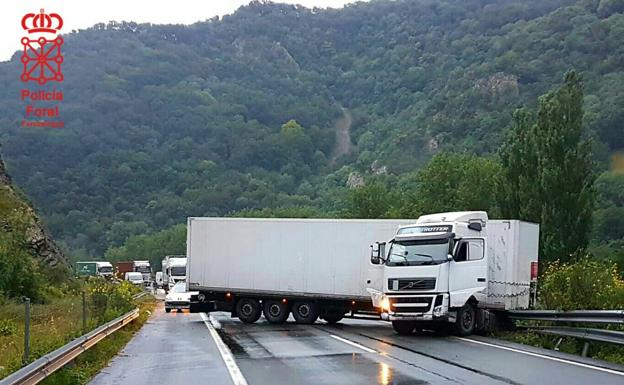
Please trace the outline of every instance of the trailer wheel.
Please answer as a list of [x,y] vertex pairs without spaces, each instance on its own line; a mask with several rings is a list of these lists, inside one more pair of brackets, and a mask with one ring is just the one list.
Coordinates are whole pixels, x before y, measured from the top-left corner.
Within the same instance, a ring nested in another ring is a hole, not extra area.
[[470,335],[474,332],[476,321],[476,313],[475,308],[471,303],[467,303],[457,310],[457,316],[455,324],[453,326],[453,333],[458,336],[466,336]]
[[413,334],[415,327],[415,323],[410,321],[392,321],[392,326],[395,332],[400,335],[409,335]]
[[278,324],[282,323],[286,321],[289,315],[289,310],[287,305],[281,301],[271,300],[263,300],[263,313],[266,320],[270,323]]
[[242,298],[237,301],[236,306],[236,313],[238,317],[242,322],[247,323],[253,323],[257,321],[260,317],[261,313],[261,307],[259,301],[254,299],[248,298]]
[[292,308],[292,313],[297,323],[302,324],[310,324],[314,323],[317,319],[319,315],[318,306],[313,302],[295,302]]
[[168,313],[172,310],[169,308],[165,308],[165,312]]

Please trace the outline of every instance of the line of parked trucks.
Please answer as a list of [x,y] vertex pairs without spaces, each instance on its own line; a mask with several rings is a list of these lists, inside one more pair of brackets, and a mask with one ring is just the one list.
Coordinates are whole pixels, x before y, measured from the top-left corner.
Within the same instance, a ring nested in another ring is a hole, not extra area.
[[156,288],[162,288],[168,291],[171,288],[178,282],[185,281],[186,277],[186,256],[166,256],[162,263],[162,271],[157,272],[152,278],[152,269],[149,261],[145,260],[127,261],[117,262],[114,267],[110,262],[104,261],[98,261],[76,262],[76,272],[78,276],[97,276],[109,279],[115,278],[128,281],[138,286],[152,286]]
[[227,311],[245,323],[254,323],[262,314],[269,323],[283,323],[291,314],[297,323],[310,324],[320,318],[329,323],[337,322],[346,316],[361,314],[375,315],[390,322],[397,333],[408,334],[417,329],[450,329],[457,335],[467,335],[480,330],[488,330],[505,323],[507,310],[529,308],[537,274],[539,225],[515,220],[491,220],[484,211],[442,213],[422,216],[416,220],[272,219],[224,218],[189,218],[187,230],[187,291],[194,291],[190,304],[191,312]]

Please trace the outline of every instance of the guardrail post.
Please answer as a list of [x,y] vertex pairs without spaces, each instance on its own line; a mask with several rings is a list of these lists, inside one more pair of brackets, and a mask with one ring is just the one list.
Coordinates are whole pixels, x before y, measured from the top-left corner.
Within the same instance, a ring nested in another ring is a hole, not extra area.
[[27,364],[29,360],[30,340],[30,298],[25,298],[25,318],[24,341],[24,345],[23,364]]
[[582,352],[582,357],[587,357],[588,352],[589,348],[589,343],[587,340],[584,344]]
[[83,334],[86,334],[87,330],[87,318],[86,299],[86,294],[84,290],[82,292],[82,328]]

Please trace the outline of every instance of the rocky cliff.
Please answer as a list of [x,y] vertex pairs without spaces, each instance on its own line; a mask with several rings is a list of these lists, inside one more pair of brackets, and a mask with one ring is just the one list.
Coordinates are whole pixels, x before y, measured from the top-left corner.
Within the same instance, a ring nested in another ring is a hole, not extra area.
[[10,177],[6,171],[5,164],[0,156],[0,231],[5,231],[12,227],[10,216],[11,213],[19,212],[19,216],[25,216],[25,221],[29,224],[26,236],[32,249],[32,253],[48,266],[56,266],[60,264],[69,267],[68,259],[60,248],[52,239],[50,235],[39,219],[31,206],[21,198],[14,188]]

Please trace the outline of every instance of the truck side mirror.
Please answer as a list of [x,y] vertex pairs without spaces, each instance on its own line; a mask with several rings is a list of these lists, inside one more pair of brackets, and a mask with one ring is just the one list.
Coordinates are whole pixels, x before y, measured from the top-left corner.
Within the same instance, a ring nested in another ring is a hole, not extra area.
[[371,251],[370,256],[371,264],[375,265],[379,265],[381,261],[380,262],[379,243],[377,242],[371,245],[370,244]]
[[475,231],[479,231],[478,232],[482,231],[482,224],[478,222],[472,222],[468,224],[468,228]]
[[385,248],[386,243],[384,242],[375,242],[374,244],[370,246],[371,248],[371,263],[375,265],[378,265],[384,262]]

